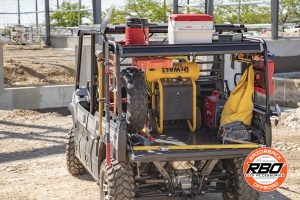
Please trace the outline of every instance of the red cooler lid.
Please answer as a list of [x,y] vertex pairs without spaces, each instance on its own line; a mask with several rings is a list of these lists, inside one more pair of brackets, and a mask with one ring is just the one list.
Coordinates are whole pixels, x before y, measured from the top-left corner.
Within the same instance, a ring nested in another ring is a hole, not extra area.
[[178,21],[212,21],[212,16],[205,14],[172,14],[170,17],[171,20]]

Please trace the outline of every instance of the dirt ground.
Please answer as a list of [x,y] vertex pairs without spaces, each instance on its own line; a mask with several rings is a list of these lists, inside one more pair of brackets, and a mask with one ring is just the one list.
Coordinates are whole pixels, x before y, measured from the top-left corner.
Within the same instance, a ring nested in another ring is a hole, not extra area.
[[[11,199],[18,200],[28,199],[32,200],[36,199],[40,200],[49,199],[53,200],[62,199],[67,200],[76,199],[81,200],[98,199],[99,190],[97,185],[93,180],[91,176],[87,174],[75,177],[70,175],[66,169],[64,152],[65,152],[67,133],[71,126],[71,117],[66,109],[54,109],[37,111],[25,110],[0,111],[0,199],[3,200]],[[274,127],[273,146],[276,148],[284,155],[288,163],[288,176],[284,184],[276,191],[262,194],[262,199],[291,199],[296,200],[300,199],[300,127],[287,122],[287,121],[300,123],[300,109],[296,110],[291,110],[290,113],[286,114],[279,127]],[[202,196],[203,199],[220,199],[221,195],[216,194]],[[200,196],[195,199],[201,199]]]
[[4,79],[5,87],[37,86],[42,85],[74,84],[75,80],[75,50],[64,49],[42,48],[38,46],[12,46],[8,45],[4,47]]

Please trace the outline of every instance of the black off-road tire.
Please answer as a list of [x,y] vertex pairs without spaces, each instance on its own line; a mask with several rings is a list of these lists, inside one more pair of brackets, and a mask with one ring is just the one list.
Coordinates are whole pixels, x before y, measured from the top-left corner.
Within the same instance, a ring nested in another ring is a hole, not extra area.
[[74,129],[71,129],[68,134],[68,143],[66,147],[66,158],[67,170],[68,170],[70,174],[75,175],[80,175],[86,173],[86,170],[82,163],[79,160],[75,155],[75,151],[74,134]]
[[226,169],[230,171],[232,173],[232,177],[230,181],[232,185],[233,191],[223,192],[222,196],[224,200],[258,200],[260,196],[259,192],[253,189],[246,181],[243,174],[243,164],[245,159],[243,158],[238,158],[234,159],[226,160],[226,161],[222,163],[224,164]]
[[101,165],[100,170],[99,178],[100,194],[100,200],[130,200],[134,199],[135,194],[134,190],[135,186],[134,179],[134,175],[133,170],[131,165],[123,162],[113,161],[115,160],[112,161],[110,166],[108,168],[106,165],[106,160],[104,160]]
[[144,126],[148,121],[148,115],[147,111],[148,107],[148,101],[146,84],[144,78],[142,71],[135,68],[130,67],[125,69],[121,72],[121,82],[124,89],[125,87],[127,102],[126,111],[127,130],[130,132],[139,132]]

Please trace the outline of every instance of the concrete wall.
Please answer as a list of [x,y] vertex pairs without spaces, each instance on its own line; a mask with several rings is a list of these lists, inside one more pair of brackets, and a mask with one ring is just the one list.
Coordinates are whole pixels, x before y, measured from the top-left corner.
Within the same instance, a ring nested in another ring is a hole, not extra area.
[[274,94],[271,97],[270,102],[272,105],[279,104],[280,106],[287,107],[291,107],[295,108],[300,106],[300,79],[290,79],[274,77],[273,79],[275,88]]
[[275,54],[275,56],[285,57],[288,56],[299,56],[300,54],[300,38],[294,38],[288,39],[290,38],[284,38],[286,39],[272,40],[266,40],[267,46],[270,51],[271,52]]
[[[270,103],[273,107],[277,104],[281,107],[296,108],[300,106],[300,79],[290,79],[274,77],[273,79],[275,88],[274,93],[274,94],[270,96]],[[259,103],[263,104],[264,106],[265,102],[265,96],[261,94],[258,93],[257,99]]]
[[[51,36],[50,40],[51,42],[51,46],[55,48],[68,48],[75,49],[75,45],[76,47],[78,44],[78,37],[76,36]],[[83,45],[90,45],[90,36],[84,36]]]
[[0,96],[0,109],[40,109],[47,108],[62,107],[66,107],[71,102],[72,94],[74,90],[74,85],[57,85],[55,86],[51,86],[29,87],[11,88],[7,88],[1,91]]
[[275,73],[289,72],[300,71],[300,38],[284,38],[286,39],[272,40],[266,40],[269,51],[275,54]]
[[71,102],[72,94],[74,90],[74,85],[63,85],[47,86],[31,87],[9,88],[4,88],[4,80],[3,73],[4,75],[3,62],[3,49],[0,45],[0,109],[38,109],[58,107],[66,107]]
[[296,56],[288,56],[284,57],[276,56],[275,59],[275,73],[295,72],[300,71],[300,55]]
[[[60,85],[46,86],[30,87],[8,88],[4,88],[3,67],[3,50],[0,45],[0,109],[38,109],[58,107],[66,107],[71,102],[72,94],[74,90],[74,85]],[[90,46],[85,45],[83,49],[82,64],[84,66],[90,66]],[[87,80],[91,79],[90,78],[90,68],[87,67],[86,70],[81,70],[83,79],[81,81],[82,85],[86,86]],[[100,45],[95,48],[100,49]]]

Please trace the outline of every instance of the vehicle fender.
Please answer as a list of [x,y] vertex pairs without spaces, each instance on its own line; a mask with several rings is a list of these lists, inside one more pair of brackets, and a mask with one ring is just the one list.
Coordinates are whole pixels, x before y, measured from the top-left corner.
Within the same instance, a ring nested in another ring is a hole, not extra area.
[[121,162],[127,162],[127,148],[126,150],[127,144],[127,128],[125,120],[121,120],[119,127],[119,128],[116,140],[115,151],[116,160],[120,161]]

